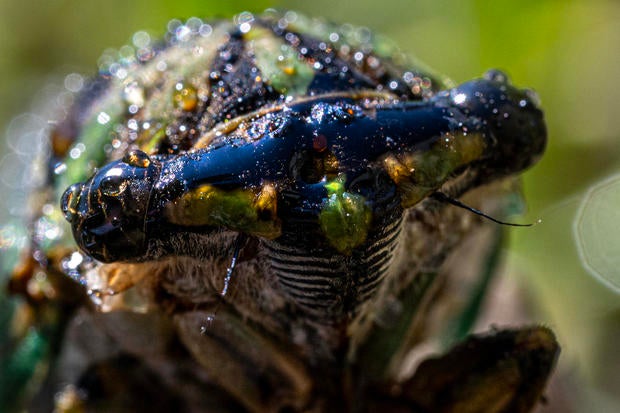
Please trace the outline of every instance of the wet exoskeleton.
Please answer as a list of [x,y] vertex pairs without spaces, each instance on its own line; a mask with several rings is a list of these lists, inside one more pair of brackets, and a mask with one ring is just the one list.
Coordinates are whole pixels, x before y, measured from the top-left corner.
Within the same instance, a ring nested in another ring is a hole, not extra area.
[[516,175],[534,163],[545,149],[545,122],[534,92],[513,87],[503,73],[491,70],[484,77],[456,86],[406,60],[389,43],[362,30],[338,27],[290,13],[255,16],[244,13],[231,22],[206,23],[192,18],[162,45],[141,47],[135,61],[111,67],[108,75],[90,83],[52,137],[56,173],[50,173],[51,197],[61,196],[60,209],[80,249],[71,248],[63,239],[43,249],[33,236],[31,259],[13,276],[13,289],[28,295],[27,283],[37,267],[51,278],[73,277],[84,289],[56,297],[72,304],[56,326],[54,361],[35,403],[44,404],[50,392],[59,392],[55,403],[90,410],[264,411],[529,412],[539,401],[559,349],[550,330],[536,326],[470,337],[440,357],[413,363],[418,345],[458,321],[461,331],[471,327],[472,320],[460,316],[485,289],[479,282],[456,290],[459,280],[476,279],[489,268],[499,228],[460,206],[460,200],[473,207],[502,215]]

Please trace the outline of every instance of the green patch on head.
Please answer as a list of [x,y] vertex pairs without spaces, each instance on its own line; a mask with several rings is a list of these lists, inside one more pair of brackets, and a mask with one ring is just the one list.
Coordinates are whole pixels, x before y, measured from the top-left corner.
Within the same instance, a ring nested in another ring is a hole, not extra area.
[[267,82],[279,92],[283,94],[294,95],[304,95],[307,89],[314,77],[315,72],[311,65],[300,57],[297,51],[267,29],[259,27],[253,27],[244,37],[249,41],[248,45],[255,57],[256,64],[260,70],[263,77],[263,81]]
[[166,138],[166,132],[165,134],[166,126],[164,125],[157,125],[141,132],[138,136],[137,142],[140,149],[148,154],[156,153],[156,151],[161,142]]
[[259,192],[249,189],[222,190],[209,185],[204,185],[185,194],[177,200],[169,204],[166,209],[166,215],[171,223],[184,226],[221,226],[232,230],[272,239],[280,235],[281,231],[280,223],[276,216],[275,189],[269,185],[264,185]]
[[338,178],[325,184],[328,195],[319,217],[320,226],[325,236],[333,247],[343,254],[350,254],[353,249],[361,244],[366,240],[372,217],[372,212],[363,196],[345,191],[343,178]]
[[389,154],[383,161],[384,168],[396,184],[401,196],[401,205],[405,208],[412,207],[444,184],[456,170],[481,158],[486,146],[484,138],[481,134],[473,133],[467,134],[455,133],[441,136],[433,144],[430,149],[423,151],[406,152],[399,154]]

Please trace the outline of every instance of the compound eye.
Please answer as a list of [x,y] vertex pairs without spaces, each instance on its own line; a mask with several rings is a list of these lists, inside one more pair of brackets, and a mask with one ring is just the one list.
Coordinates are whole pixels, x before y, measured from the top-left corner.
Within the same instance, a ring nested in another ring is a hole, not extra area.
[[150,165],[151,161],[148,155],[144,152],[136,149],[129,152],[122,158],[122,162],[134,167],[146,168]]
[[127,187],[127,183],[123,177],[118,175],[109,175],[102,179],[100,186],[100,190],[102,194],[108,196],[112,197],[116,197],[123,193]]

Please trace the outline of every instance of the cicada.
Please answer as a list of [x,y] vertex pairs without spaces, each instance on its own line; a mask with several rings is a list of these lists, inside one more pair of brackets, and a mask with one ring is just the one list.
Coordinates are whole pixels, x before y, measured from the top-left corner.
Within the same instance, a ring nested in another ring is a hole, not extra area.
[[[312,411],[502,412],[527,413],[537,406],[560,349],[551,331],[541,326],[492,331],[485,335],[471,336],[440,355],[415,363],[421,344],[437,337],[450,344],[471,325],[492,266],[501,227],[483,220],[481,210],[502,217],[517,175],[540,159],[546,143],[545,119],[534,91],[514,87],[504,73],[494,70],[458,86],[401,53],[391,42],[364,29],[331,24],[294,13],[268,11],[260,15],[243,13],[231,21],[190,20],[177,24],[162,43],[139,42],[133,56],[113,63],[81,89],[66,117],[51,133],[47,180],[35,199],[33,223],[43,217],[58,228],[51,239],[35,225],[21,263],[13,271],[10,290],[23,297],[30,327],[45,343],[21,381],[19,405],[58,411]],[[26,351],[29,335],[23,333],[11,342],[16,351]],[[13,370],[4,366],[2,374],[9,379]],[[7,366],[20,365],[14,355]]]

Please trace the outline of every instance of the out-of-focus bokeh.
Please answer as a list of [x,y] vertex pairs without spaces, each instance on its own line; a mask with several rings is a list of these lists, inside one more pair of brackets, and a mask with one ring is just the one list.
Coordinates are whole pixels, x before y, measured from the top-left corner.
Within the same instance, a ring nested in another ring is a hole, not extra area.
[[[534,88],[539,93],[549,126],[549,145],[545,158],[524,177],[524,189],[530,212],[522,221],[543,220],[540,225],[512,230],[505,267],[506,277],[526,293],[531,318],[549,325],[556,331],[563,348],[559,370],[562,379],[552,397],[560,397],[565,412],[620,412],[620,295],[608,286],[620,284],[620,268],[615,267],[620,255],[620,179],[608,178],[620,173],[620,7],[619,1],[551,0],[395,0],[339,2],[332,0],[295,1],[239,0],[232,2],[205,0],[170,1],[160,0],[108,0],[104,2],[77,0],[0,0],[0,132],[4,135],[0,163],[5,171],[12,160],[3,156],[6,138],[12,146],[20,142],[12,140],[26,123],[23,113],[39,113],[40,102],[57,88],[79,79],[65,77],[70,73],[95,74],[98,58],[106,48],[120,48],[139,29],[162,34],[170,18],[231,16],[245,10],[258,12],[267,7],[285,8],[363,26],[390,36],[406,51],[459,82],[481,75],[488,67],[506,69],[515,84]],[[7,219],[7,203],[19,190],[3,188],[0,219]],[[17,162],[12,174],[1,177],[10,187],[21,171]]]

